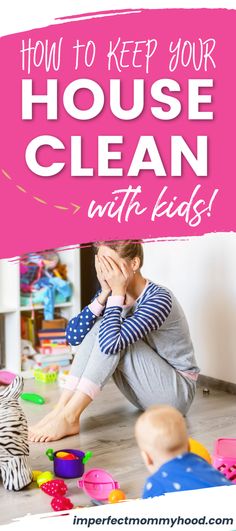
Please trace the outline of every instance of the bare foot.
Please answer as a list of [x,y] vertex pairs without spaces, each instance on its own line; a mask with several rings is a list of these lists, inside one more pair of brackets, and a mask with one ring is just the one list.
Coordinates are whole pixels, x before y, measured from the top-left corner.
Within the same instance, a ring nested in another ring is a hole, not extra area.
[[34,440],[34,434],[40,430],[41,430],[42,426],[45,426],[60,414],[68,403],[73,395],[73,392],[69,390],[64,390],[64,391],[59,400],[59,401],[55,407],[36,424],[32,426],[29,427],[29,433],[28,437],[30,441]]
[[63,412],[57,412],[57,415],[50,419],[46,424],[38,425],[34,428],[31,428],[30,433],[29,440],[32,442],[47,442],[59,440],[65,437],[74,435],[79,434],[79,420],[70,420],[65,416]]
[[37,431],[50,422],[56,417],[57,417],[60,412],[63,409],[63,405],[60,409],[56,407],[41,419],[39,422],[34,425],[29,427],[28,439],[31,441],[32,440],[31,438]]

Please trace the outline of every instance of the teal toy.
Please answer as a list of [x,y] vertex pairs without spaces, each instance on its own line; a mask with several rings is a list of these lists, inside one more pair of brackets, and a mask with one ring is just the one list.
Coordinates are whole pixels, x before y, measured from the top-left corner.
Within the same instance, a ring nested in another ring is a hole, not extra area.
[[23,400],[35,403],[41,405],[45,403],[45,399],[41,396],[37,394],[33,393],[22,393],[20,396]]

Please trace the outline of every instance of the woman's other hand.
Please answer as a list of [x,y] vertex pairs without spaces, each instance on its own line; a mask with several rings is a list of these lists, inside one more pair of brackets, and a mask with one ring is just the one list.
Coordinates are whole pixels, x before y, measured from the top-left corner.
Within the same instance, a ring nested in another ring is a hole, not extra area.
[[121,259],[118,264],[110,257],[106,256],[102,256],[99,260],[101,264],[102,275],[105,280],[110,287],[112,291],[112,295],[121,295],[125,296],[128,285],[130,281],[130,273],[126,264],[125,261]]
[[101,264],[97,255],[95,257],[95,266],[97,277],[101,287],[101,292],[98,297],[98,300],[100,304],[105,305],[107,299],[111,292],[111,288],[103,276]]

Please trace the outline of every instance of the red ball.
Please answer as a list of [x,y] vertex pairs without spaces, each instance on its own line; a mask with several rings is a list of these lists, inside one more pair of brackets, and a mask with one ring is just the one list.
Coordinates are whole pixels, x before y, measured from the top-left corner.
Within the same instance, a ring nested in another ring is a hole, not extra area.
[[73,505],[70,499],[63,496],[56,496],[58,497],[54,497],[51,502],[51,506],[54,511],[58,511],[69,510],[73,508]]
[[54,479],[45,483],[41,486],[41,490],[47,494],[54,497],[54,496],[58,495],[59,496],[63,496],[65,495],[67,490],[67,486],[63,480],[59,479]]

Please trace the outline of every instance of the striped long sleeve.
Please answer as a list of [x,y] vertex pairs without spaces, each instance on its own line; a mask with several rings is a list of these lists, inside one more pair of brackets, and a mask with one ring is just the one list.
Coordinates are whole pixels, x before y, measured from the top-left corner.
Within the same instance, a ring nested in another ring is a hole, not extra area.
[[143,296],[137,304],[137,308],[132,315],[122,319],[122,306],[116,305],[113,306],[109,305],[106,307],[99,331],[99,343],[101,351],[106,354],[114,354],[124,349],[129,345],[132,344],[148,335],[150,332],[158,330],[163,324],[167,318],[171,310],[172,304],[171,294],[165,289],[151,283],[148,287]]

